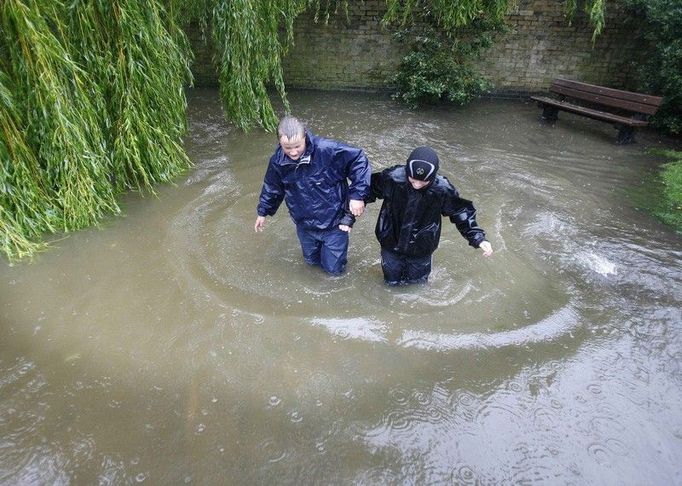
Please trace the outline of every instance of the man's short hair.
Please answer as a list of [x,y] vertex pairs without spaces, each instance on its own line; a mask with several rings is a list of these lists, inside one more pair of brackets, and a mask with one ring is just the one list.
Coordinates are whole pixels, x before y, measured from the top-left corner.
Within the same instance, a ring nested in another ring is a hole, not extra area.
[[298,138],[301,138],[305,136],[305,125],[299,120],[293,116],[287,115],[280,120],[278,127],[278,135],[280,138],[284,136],[291,140]]

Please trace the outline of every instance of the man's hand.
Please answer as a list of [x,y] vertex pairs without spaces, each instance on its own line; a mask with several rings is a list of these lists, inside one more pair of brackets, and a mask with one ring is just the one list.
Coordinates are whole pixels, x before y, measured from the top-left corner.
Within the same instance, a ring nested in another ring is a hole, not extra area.
[[351,227],[347,225],[341,224],[340,223],[339,228],[340,230],[345,232],[349,232],[351,231]]
[[265,226],[265,220],[266,220],[265,216],[258,216],[255,223],[254,228],[256,232],[262,232]]
[[351,199],[349,203],[349,207],[350,211],[353,215],[357,217],[362,215],[364,211],[365,205],[364,201],[360,200],[355,200]]
[[486,240],[485,240],[479,244],[479,248],[483,250],[483,255],[486,257],[492,256],[493,252],[491,243]]

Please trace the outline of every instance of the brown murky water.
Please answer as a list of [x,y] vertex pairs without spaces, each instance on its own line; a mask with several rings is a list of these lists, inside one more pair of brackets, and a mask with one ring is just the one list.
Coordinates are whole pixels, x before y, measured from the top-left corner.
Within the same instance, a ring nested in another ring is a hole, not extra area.
[[190,93],[190,132],[186,146],[196,166],[173,187],[160,188],[158,197],[125,197],[125,216],[58,241],[31,265],[0,266],[0,484],[178,484],[487,484],[491,483],[616,484],[678,484],[682,482],[682,239],[635,208],[631,191],[653,172],[656,161],[644,148],[657,142],[645,133],[637,146],[614,146],[615,131],[607,125],[563,114],[556,128],[540,125],[536,106],[515,101],[480,101],[465,109],[412,112],[372,95],[292,92],[291,105],[316,133],[364,147],[376,169],[402,162],[416,144],[431,144],[441,155],[442,172],[479,208],[479,220],[497,252],[488,260],[469,247],[448,222],[427,287],[385,288],[373,229],[379,205],[371,205],[352,231],[348,275],[334,279],[304,265],[295,233],[284,206],[262,234],[254,234],[255,209],[266,162],[276,143],[272,134],[238,132],[223,120],[214,90]]

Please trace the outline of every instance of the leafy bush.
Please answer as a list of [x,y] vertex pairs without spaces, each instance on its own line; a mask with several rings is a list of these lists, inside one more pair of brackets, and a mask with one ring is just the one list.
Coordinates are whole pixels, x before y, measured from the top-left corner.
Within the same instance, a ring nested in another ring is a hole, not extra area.
[[631,20],[638,28],[639,35],[644,43],[650,46],[645,62],[639,67],[639,79],[640,89],[655,94],[663,96],[663,103],[659,111],[652,120],[654,125],[671,134],[682,134],[682,2],[678,0],[628,0],[627,4],[631,16]]
[[481,52],[492,45],[494,35],[505,28],[502,19],[474,19],[466,26],[447,31],[437,28],[433,19],[425,18],[411,28],[399,31],[396,35],[399,41],[410,43],[410,51],[402,60],[395,75],[388,80],[396,89],[393,97],[402,101],[414,108],[422,104],[434,104],[444,102],[463,104],[491,89],[492,85],[481,76],[474,65]]
[[[388,81],[397,88],[392,98],[399,99],[414,108],[422,104],[435,104],[445,101],[464,104],[473,98],[489,90],[491,85],[479,75],[471,65],[469,55],[473,57],[474,53],[470,46],[459,43],[446,46],[432,29],[429,33],[414,36],[411,41],[411,51],[401,61],[398,72]],[[401,37],[405,37],[406,33],[401,33]]]

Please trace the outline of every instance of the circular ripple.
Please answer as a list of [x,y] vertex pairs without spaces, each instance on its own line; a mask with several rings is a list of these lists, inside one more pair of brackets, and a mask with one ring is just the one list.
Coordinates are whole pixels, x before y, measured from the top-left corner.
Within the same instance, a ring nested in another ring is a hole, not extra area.
[[270,438],[263,441],[259,446],[259,448],[262,452],[266,461],[269,463],[275,463],[280,462],[286,459],[288,455],[286,449],[277,444],[274,439]]
[[396,387],[389,391],[389,395],[391,399],[391,403],[401,407],[408,404],[409,400],[409,394],[404,388],[400,387]]
[[594,443],[589,445],[587,449],[590,457],[598,464],[602,466],[608,467],[612,465],[612,454],[608,447],[603,444],[599,443]]
[[[204,307],[208,300],[221,307],[235,309],[245,316],[260,316],[267,322],[286,318],[308,325],[327,327],[332,339],[346,341],[355,340],[401,347],[414,347],[442,351],[465,349],[493,350],[505,346],[523,346],[557,341],[581,325],[568,292],[554,285],[551,273],[555,268],[540,260],[532,261],[533,255],[507,251],[502,235],[505,214],[518,207],[510,201],[503,201],[493,224],[488,229],[498,243],[495,259],[482,259],[479,252],[474,253],[451,225],[445,227],[428,285],[392,288],[383,284],[379,252],[373,230],[380,205],[371,204],[352,230],[349,254],[348,273],[341,278],[332,278],[304,263],[293,224],[284,203],[273,217],[268,217],[265,230],[259,234],[254,231],[255,211],[271,146],[248,143],[248,150],[238,148],[243,142],[238,136],[234,146],[216,150],[216,136],[224,131],[221,120],[202,117],[195,122],[198,134],[192,138],[195,166],[186,183],[194,195],[172,216],[164,247],[177,275],[175,279]],[[553,182],[551,178],[540,178],[515,167],[523,181],[518,187],[535,199],[537,192],[546,193]],[[519,229],[528,233],[523,237],[547,237],[546,224],[537,224],[538,233],[533,231],[535,222],[519,221]],[[573,228],[569,226],[550,228],[563,234]],[[395,140],[388,138],[392,150],[396,150]],[[443,145],[443,150],[457,148]],[[457,316],[453,326],[454,308]]]
[[465,486],[470,485],[476,485],[480,484],[480,480],[476,472],[471,466],[467,465],[461,465],[455,467],[452,472],[451,479],[454,484]]
[[546,430],[553,430],[556,426],[559,421],[557,414],[553,409],[545,407],[540,407],[533,412],[533,420],[536,425]]
[[420,391],[415,391],[413,394],[413,398],[418,404],[422,406],[426,406],[430,404],[432,400],[431,396],[428,394],[424,392]]
[[[458,328],[484,329],[489,322],[475,309],[482,299],[493,314],[509,316],[509,323],[518,330],[533,322],[533,313],[539,313],[536,320],[560,311],[547,305],[567,301],[566,295],[547,287],[545,274],[511,256],[502,269],[510,274],[505,277],[482,275],[478,260],[474,261],[456,234],[443,238],[441,251],[428,285],[390,288],[382,284],[378,252],[371,225],[362,218],[352,233],[348,274],[339,278],[331,278],[304,263],[293,225],[283,204],[275,217],[269,217],[263,233],[255,233],[253,227],[264,167],[259,153],[253,153],[237,163],[223,156],[199,162],[187,181],[199,193],[175,214],[165,244],[170,263],[176,268],[177,281],[186,286],[191,294],[212,299],[219,305],[257,315],[274,308],[279,316],[306,317],[314,314],[320,319],[338,316],[338,312],[330,312],[330,301],[353,302],[359,318],[390,313],[394,330],[396,322],[419,315],[419,323],[404,321],[414,332],[445,327],[451,323],[449,309],[454,306],[461,307],[458,317]],[[343,339],[366,339],[366,335],[354,336],[350,328],[338,328],[335,335]],[[542,301],[529,302],[529,288],[542,295]],[[369,208],[367,218],[375,218],[379,208]],[[474,335],[479,344],[486,341],[486,335]],[[492,277],[494,281],[477,281],[473,279]],[[548,300],[547,292],[557,294]],[[493,337],[492,347],[498,345]]]
[[396,431],[404,431],[409,430],[415,427],[416,421],[414,418],[414,411],[411,410],[407,411],[398,411],[394,410],[385,415],[385,421],[389,429]]

